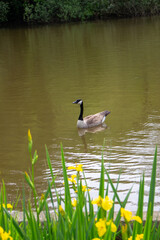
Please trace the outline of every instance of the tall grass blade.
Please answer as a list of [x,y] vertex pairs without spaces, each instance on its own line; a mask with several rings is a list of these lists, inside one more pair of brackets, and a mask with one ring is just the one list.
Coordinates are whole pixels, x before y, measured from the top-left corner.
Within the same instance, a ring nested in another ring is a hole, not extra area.
[[105,168],[105,172],[111,185],[113,191],[115,195],[115,196],[117,199],[121,207],[122,207],[122,204],[120,199],[117,193],[116,188],[115,188],[111,179],[109,175],[109,174]]
[[[135,215],[139,216],[142,220],[143,218],[143,210],[144,194],[144,172],[142,178],[140,181],[139,190],[139,194],[138,205],[137,214]],[[138,234],[141,234],[142,233],[143,225],[144,224],[138,224],[137,231]]]
[[59,195],[56,188],[55,181],[55,177],[53,173],[51,162],[48,150],[46,144],[45,146],[46,154],[48,166],[49,166],[50,171],[52,178],[51,186],[53,183],[55,191],[57,199],[57,203],[59,204]]
[[[108,216],[108,220],[111,219],[115,218],[114,217],[114,205],[116,196],[114,192],[113,201],[113,206],[109,212]],[[116,189],[116,194],[117,192],[120,179],[121,172],[120,172],[118,177]],[[109,180],[107,184],[107,190],[109,187]],[[107,196],[108,194],[106,190]]]
[[148,208],[147,214],[147,218],[145,224],[144,231],[144,235],[143,239],[146,240],[150,240],[151,231],[152,223],[152,214],[151,216],[152,208],[152,204],[151,202]]
[[22,203],[23,215],[23,226],[24,232],[26,235],[26,226],[25,213],[26,209],[25,208],[25,193],[24,184],[23,187],[23,199]]
[[64,182],[65,190],[65,209],[69,215],[70,219],[71,218],[72,212],[71,199],[69,186],[67,173],[66,169],[65,162],[64,154],[62,144],[61,145],[61,156],[63,171]]
[[50,171],[52,178],[53,179],[55,179],[53,172],[51,163],[49,153],[46,145],[45,144],[46,155],[47,161]]
[[[99,192],[99,197],[100,195],[103,199],[104,197],[104,163],[103,152],[102,150],[102,154],[101,167],[101,173],[100,177]],[[106,214],[106,213],[101,207],[100,210],[98,213],[98,220],[100,218],[104,218]]]
[[[1,203],[4,203],[7,208],[7,201],[6,190],[4,181],[2,181],[2,188],[3,202]],[[8,219],[4,213],[4,217],[3,215],[4,218],[4,222],[6,232],[7,231],[9,230]]]
[[99,190],[99,197],[100,195],[103,199],[104,197],[104,163],[103,152],[102,150],[102,154],[101,169],[100,183]]
[[155,193],[156,178],[156,174],[157,160],[157,147],[156,145],[155,151],[153,163],[152,170],[151,180],[150,187],[149,199],[148,204],[148,211],[151,203],[151,216],[153,216],[154,201]]

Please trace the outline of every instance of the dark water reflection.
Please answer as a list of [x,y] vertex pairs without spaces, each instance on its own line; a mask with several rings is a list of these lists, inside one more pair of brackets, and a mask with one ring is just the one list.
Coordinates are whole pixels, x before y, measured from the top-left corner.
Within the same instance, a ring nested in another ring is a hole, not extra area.
[[[14,201],[16,197],[16,192],[21,191],[23,183],[23,173],[31,167],[27,150],[27,129],[31,129],[35,148],[38,150],[39,158],[36,168],[36,182],[39,195],[46,189],[47,181],[50,175],[46,161],[44,144],[48,146],[54,172],[57,176],[57,186],[63,194],[63,186],[60,147],[62,141],[67,165],[72,165],[76,162],[83,164],[85,172],[91,192],[92,198],[97,196],[103,142],[105,139],[104,153],[105,165],[110,172],[112,178],[115,183],[121,168],[122,174],[119,189],[120,196],[122,200],[130,187],[134,184],[128,207],[135,210],[140,177],[145,170],[146,182],[145,194],[148,192],[155,145],[160,145],[160,70],[159,66],[160,54],[160,17],[150,18],[111,20],[103,22],[49,26],[34,28],[0,29],[0,109],[1,113],[0,122],[0,131],[1,135],[0,142],[0,166],[1,176],[5,181],[9,195],[9,200]],[[86,116],[106,109],[112,112],[106,119],[107,126],[103,131],[89,132],[77,132],[76,123],[80,108],[71,104],[78,98],[83,98]],[[158,157],[156,200],[156,210],[158,210],[160,191],[159,185],[160,181],[160,166]]]

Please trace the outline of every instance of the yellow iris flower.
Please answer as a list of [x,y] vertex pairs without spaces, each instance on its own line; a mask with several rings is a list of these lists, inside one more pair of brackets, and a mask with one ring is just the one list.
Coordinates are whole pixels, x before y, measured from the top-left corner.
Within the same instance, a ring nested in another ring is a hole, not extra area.
[[3,202],[3,207],[8,209],[12,209],[14,207],[10,204],[7,204],[7,207]]
[[8,233],[4,231],[4,230],[0,225],[0,239],[3,240],[13,240],[13,239],[10,235],[10,230]]
[[114,221],[110,220],[105,224],[108,226],[112,225],[111,226],[111,232],[115,232],[114,233],[118,230],[117,229],[116,225],[112,222]]
[[121,217],[125,217],[124,218],[127,222],[131,222],[129,221],[134,220],[140,223],[141,225],[142,221],[141,218],[138,216],[133,216],[132,218],[132,212],[124,209],[125,208],[121,208]]
[[76,184],[76,180],[75,179],[76,175],[71,175],[71,178],[68,178],[68,182],[69,181],[73,183]]
[[127,224],[123,225],[122,226],[122,234],[125,234],[127,231]]
[[101,207],[103,198],[100,196],[97,198],[94,199],[94,201],[93,199],[91,203],[94,204],[99,205],[97,206]]
[[107,195],[104,200],[103,198],[102,201],[102,208],[107,211],[111,209],[113,205],[113,200],[111,200]]
[[[139,240],[143,239],[144,234],[137,234],[135,240]],[[132,236],[128,238],[128,240],[132,240]]]
[[100,219],[99,220],[95,225],[96,225],[99,237],[102,237],[106,232],[107,231],[106,226],[106,220]]
[[77,200],[74,198],[72,202],[72,206],[75,207],[77,206]]
[[92,204],[96,204],[100,207],[101,207],[105,210],[107,211],[111,209],[113,205],[113,200],[112,200],[107,196],[103,199],[100,195],[99,197],[94,199],[92,202]]
[[126,219],[127,222],[130,222],[132,218],[132,212],[124,209],[125,208],[121,208],[121,217],[125,217],[123,218]]
[[65,212],[61,205],[59,205],[59,210],[62,216],[66,215],[65,214]]
[[72,166],[68,167],[68,170],[76,170],[78,172],[82,172],[83,171],[82,166],[84,165],[80,164],[79,165],[77,164],[76,163],[76,167]]

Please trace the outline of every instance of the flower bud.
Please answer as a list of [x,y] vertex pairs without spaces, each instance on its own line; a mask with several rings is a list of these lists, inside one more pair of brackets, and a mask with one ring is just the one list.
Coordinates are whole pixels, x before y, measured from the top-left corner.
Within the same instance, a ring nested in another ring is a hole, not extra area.
[[37,161],[38,159],[37,150],[36,150],[33,157],[32,161],[32,165],[34,165]]

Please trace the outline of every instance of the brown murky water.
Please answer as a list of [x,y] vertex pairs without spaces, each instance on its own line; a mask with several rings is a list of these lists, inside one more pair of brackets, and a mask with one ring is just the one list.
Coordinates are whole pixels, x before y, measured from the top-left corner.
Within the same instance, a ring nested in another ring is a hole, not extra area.
[[[89,187],[92,189],[91,196],[95,198],[98,194],[98,185],[103,141],[105,140],[104,152],[105,166],[110,169],[111,177],[115,183],[121,168],[122,174],[119,186],[121,200],[134,183],[133,190],[128,205],[130,209],[135,210],[137,200],[140,177],[145,170],[146,182],[146,195],[148,190],[154,152],[156,144],[160,146],[160,17],[155,18],[148,18],[113,20],[78,24],[70,24],[30,28],[0,29],[0,139],[0,178],[5,180],[9,201],[15,201],[17,192],[21,192],[24,178],[23,173],[31,167],[30,163],[27,142],[27,132],[30,127],[34,143],[34,148],[38,150],[39,158],[36,168],[36,182],[39,194],[45,191],[50,174],[46,163],[45,150],[45,143],[48,147],[54,172],[57,176],[57,186],[63,195],[63,186],[60,147],[62,141],[67,167],[75,162],[83,164]],[[71,103],[78,98],[84,99],[85,115],[109,109],[111,113],[106,119],[107,128],[103,131],[91,132],[78,132],[76,126],[79,111],[79,107]],[[160,194],[160,165],[158,156],[156,199],[155,209],[159,210]]]

